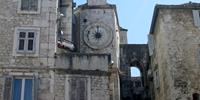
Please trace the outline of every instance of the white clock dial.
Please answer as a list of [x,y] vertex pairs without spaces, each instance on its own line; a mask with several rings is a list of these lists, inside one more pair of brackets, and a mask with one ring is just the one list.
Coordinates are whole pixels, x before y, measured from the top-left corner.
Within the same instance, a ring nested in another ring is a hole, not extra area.
[[83,37],[86,44],[90,47],[94,49],[100,49],[104,48],[110,44],[113,38],[113,34],[110,28],[107,26],[103,24],[97,23],[93,24],[92,25],[87,27],[84,32],[84,37]]

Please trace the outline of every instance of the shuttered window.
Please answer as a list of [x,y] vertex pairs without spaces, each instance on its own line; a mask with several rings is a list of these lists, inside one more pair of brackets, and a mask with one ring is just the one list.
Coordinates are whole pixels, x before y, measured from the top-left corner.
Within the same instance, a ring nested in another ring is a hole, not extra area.
[[37,90],[37,84],[36,86],[37,82],[36,84],[37,80],[36,82],[37,79],[32,77],[27,78],[15,77],[14,78],[10,77],[6,77],[5,79],[4,88],[4,100],[37,100],[36,94],[38,93],[34,92]]
[[12,96],[12,100],[33,100],[33,79],[14,79],[13,82],[13,87]]

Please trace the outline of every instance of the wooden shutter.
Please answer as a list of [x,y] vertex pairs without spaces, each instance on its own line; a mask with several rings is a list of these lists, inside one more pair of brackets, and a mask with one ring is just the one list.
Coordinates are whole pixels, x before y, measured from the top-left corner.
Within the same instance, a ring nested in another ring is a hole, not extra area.
[[2,76],[0,76],[0,82],[3,82],[1,83],[0,84],[0,99],[3,99],[3,95],[4,87],[4,77]]
[[199,10],[195,10],[191,11],[193,12],[193,17],[194,25],[198,27],[200,27],[200,19]]
[[4,84],[4,88],[3,97],[4,99],[2,100],[11,100],[12,94],[11,96],[12,92],[12,87],[13,77],[9,76],[10,77],[5,77]]
[[33,100],[38,100],[38,88],[39,80],[38,75],[35,75],[34,78],[33,82],[34,80],[33,84],[34,82],[33,91],[34,89],[33,96]]
[[150,56],[152,56],[155,48],[153,35],[149,34],[148,37],[148,42],[149,52]]

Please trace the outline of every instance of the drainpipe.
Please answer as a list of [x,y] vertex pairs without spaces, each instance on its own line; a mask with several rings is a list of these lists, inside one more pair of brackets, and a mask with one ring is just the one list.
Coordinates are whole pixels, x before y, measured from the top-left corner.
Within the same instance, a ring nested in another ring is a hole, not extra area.
[[68,49],[72,51],[75,49],[74,45],[72,41],[72,25],[73,9],[73,0],[59,0],[60,4],[59,2],[60,9],[59,22],[59,26],[58,41],[58,46],[59,48]]

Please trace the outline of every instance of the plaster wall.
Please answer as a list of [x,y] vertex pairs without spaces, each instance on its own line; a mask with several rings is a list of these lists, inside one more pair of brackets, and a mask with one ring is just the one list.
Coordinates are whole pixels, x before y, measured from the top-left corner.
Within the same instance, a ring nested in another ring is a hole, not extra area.
[[[153,70],[157,70],[158,68],[160,80],[159,78],[160,85],[158,89],[155,89],[156,99],[154,100],[191,100],[192,98],[192,94],[195,93],[199,93],[200,89],[199,85],[200,79],[198,78],[200,69],[199,66],[199,51],[200,37],[199,32],[200,28],[195,26],[194,27],[194,22],[192,13],[192,9],[160,9],[159,12],[156,25],[156,29],[154,33],[153,33],[155,41],[155,52],[153,56]],[[182,17],[177,17],[179,16],[184,16]]]

